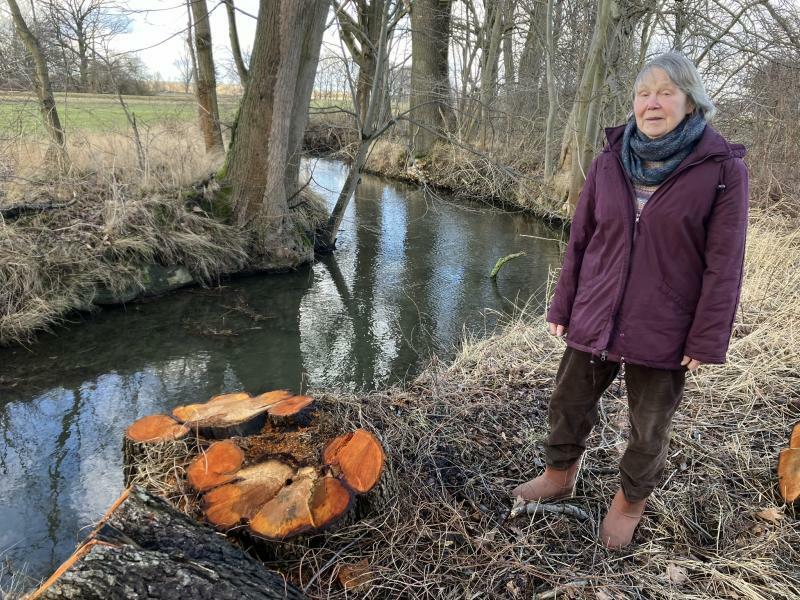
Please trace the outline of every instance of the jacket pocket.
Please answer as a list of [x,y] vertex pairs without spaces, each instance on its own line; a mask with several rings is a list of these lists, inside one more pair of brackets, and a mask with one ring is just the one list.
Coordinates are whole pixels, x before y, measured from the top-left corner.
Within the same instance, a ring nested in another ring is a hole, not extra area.
[[662,279],[658,287],[659,290],[665,295],[672,300],[673,304],[684,311],[690,313],[694,310],[694,306],[689,301],[667,284],[666,280]]

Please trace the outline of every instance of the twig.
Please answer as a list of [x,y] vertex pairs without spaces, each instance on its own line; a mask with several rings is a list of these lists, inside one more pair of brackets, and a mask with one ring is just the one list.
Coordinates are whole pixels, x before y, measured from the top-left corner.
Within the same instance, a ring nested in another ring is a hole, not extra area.
[[511,510],[509,517],[515,518],[524,514],[533,515],[546,513],[555,514],[562,514],[573,517],[582,521],[589,520],[591,517],[586,511],[574,505],[568,504],[548,504],[537,501],[527,502],[519,498],[515,503]]

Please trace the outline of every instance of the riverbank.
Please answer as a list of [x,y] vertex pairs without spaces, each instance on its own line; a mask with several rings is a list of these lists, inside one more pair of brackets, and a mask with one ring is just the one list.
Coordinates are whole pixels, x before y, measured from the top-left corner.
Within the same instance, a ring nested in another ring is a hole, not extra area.
[[[509,489],[536,474],[543,466],[542,442],[547,430],[547,403],[564,342],[545,334],[540,307],[527,307],[489,339],[467,339],[452,364],[436,362],[410,383],[362,395],[310,390],[343,428],[368,427],[377,433],[386,451],[392,496],[385,509],[334,532],[291,559],[268,565],[285,573],[312,598],[376,597],[453,598],[636,598],[646,589],[648,598],[712,598],[791,599],[800,595],[800,514],[781,502],[775,472],[778,453],[787,443],[792,425],[800,419],[800,327],[800,232],[786,220],[755,212],[748,242],[745,283],[726,365],[706,366],[689,376],[685,398],[676,418],[664,483],[654,494],[631,547],[619,552],[608,551],[595,540],[599,522],[618,484],[617,465],[625,444],[627,424],[624,377],[614,382],[604,397],[600,422],[591,436],[574,498],[568,501],[590,516],[584,521],[559,513],[509,519]],[[344,567],[357,564],[366,569],[368,582],[360,589],[343,590],[337,576]],[[166,493],[179,506],[182,492],[173,488]]]
[[[372,144],[365,166],[365,172],[426,187],[432,191],[445,192],[453,198],[481,202],[507,210],[521,210],[535,215],[551,223],[566,224],[570,218],[564,207],[552,206],[541,196],[542,175],[537,153],[524,148],[524,141],[515,147],[503,147],[497,151],[474,149],[468,144],[444,143],[436,144],[430,154],[423,159],[413,159],[405,137],[386,133]],[[349,162],[356,151],[358,140],[356,133],[346,116],[325,113],[320,115],[312,115],[304,140],[306,151],[317,155],[330,156]]]

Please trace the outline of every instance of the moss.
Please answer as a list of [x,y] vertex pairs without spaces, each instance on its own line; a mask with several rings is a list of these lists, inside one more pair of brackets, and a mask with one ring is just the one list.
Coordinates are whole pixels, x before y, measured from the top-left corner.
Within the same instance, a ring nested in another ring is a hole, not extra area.
[[208,206],[203,208],[216,219],[222,222],[229,223],[233,215],[233,208],[231,199],[232,191],[232,186],[228,184],[224,184],[214,193],[211,201],[206,203]]

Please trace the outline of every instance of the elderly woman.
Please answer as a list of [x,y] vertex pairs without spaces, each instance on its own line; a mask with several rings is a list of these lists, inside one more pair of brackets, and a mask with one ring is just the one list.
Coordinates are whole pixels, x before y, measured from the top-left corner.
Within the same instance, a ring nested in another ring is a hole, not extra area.
[[680,53],[666,53],[648,63],[634,81],[633,114],[626,125],[606,130],[607,146],[591,165],[574,216],[566,256],[547,317],[550,334],[565,338],[567,346],[556,375],[556,386],[549,403],[549,435],[545,443],[546,469],[542,475],[517,487],[511,494],[529,500],[551,501],[572,495],[586,439],[598,419],[598,400],[624,364],[631,426],[629,442],[619,464],[621,484],[600,527],[601,543],[617,549],[630,543],[648,497],[661,480],[667,458],[672,418],[681,400],[686,373],[703,364],[724,364],[741,285],[748,206],[748,178],[742,146],[730,144],[707,123],[716,111],[693,64]]

